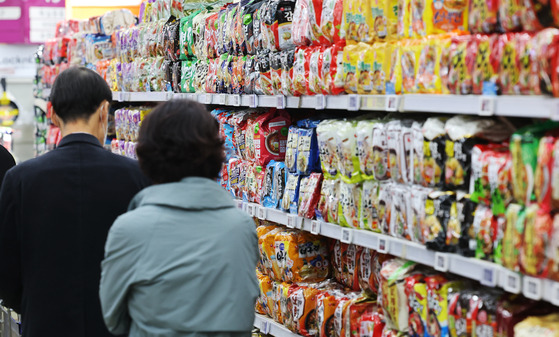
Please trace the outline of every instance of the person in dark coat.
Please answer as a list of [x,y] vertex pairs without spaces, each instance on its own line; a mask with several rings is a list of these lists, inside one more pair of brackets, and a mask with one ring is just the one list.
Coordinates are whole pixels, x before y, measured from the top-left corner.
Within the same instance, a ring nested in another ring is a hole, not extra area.
[[7,149],[2,146],[0,146],[0,187],[2,186],[2,182],[6,172],[16,164],[15,161],[13,157]]
[[104,255],[104,246],[109,229],[116,218],[125,212],[133,196],[150,183],[134,160],[113,154],[101,147],[106,137],[109,103],[112,99],[112,93],[104,80],[90,69],[74,67],[61,73],[54,83],[51,94],[54,123],[60,127],[63,138],[56,149],[37,158],[24,162],[7,172],[0,194],[0,255],[2,259],[0,271],[0,297],[6,305],[22,315],[22,332],[24,337],[98,337],[111,336],[103,321],[98,292],[101,272],[100,265]]

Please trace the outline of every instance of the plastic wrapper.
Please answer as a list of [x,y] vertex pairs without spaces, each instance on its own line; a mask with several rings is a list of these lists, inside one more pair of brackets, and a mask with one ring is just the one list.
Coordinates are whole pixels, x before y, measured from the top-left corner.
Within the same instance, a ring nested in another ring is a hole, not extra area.
[[396,237],[411,240],[410,229],[409,225],[410,201],[409,194],[410,196],[410,190],[407,186],[401,185],[394,185],[391,190],[392,194],[392,206],[390,221],[390,235]]
[[345,286],[355,291],[360,290],[359,283],[359,270],[360,260],[362,252],[362,247],[351,244],[347,245],[342,243],[342,247],[341,268],[341,277],[340,282]]
[[408,297],[406,297],[404,280],[412,271],[416,265],[414,262],[397,259],[393,259],[384,262],[380,274],[380,290],[379,303],[383,308],[386,320],[387,326],[405,333],[408,329],[409,314],[408,309]]
[[468,31],[468,2],[464,1],[453,1],[447,0],[440,2],[431,1],[411,0],[413,36],[418,37],[432,35],[455,31]]
[[485,82],[489,82],[497,76],[494,71],[497,70],[492,66],[491,61],[492,51],[494,50],[499,38],[497,34],[489,36],[485,35],[475,35],[473,38],[477,47],[474,66],[472,76],[472,94],[482,94]]
[[418,72],[419,59],[424,42],[424,40],[406,40],[402,42],[401,48],[400,61],[401,65],[402,91],[405,93],[417,93],[416,76]]
[[271,310],[269,309],[268,302],[268,294],[272,294],[272,280],[268,276],[257,273],[258,283],[260,291],[260,295],[257,298],[255,309],[256,312],[263,315],[271,314]]
[[401,43],[396,42],[392,42],[387,44],[387,61],[389,58],[389,62],[385,62],[386,66],[385,74],[387,74],[386,85],[386,94],[392,94],[390,95],[398,94],[402,93],[402,52]]
[[308,79],[309,87],[309,93],[314,94],[322,94],[324,85],[322,76],[323,58],[323,52],[325,48],[321,46],[317,46],[315,47],[311,47],[310,53],[309,64],[309,81]]
[[311,35],[311,21],[310,17],[311,15],[309,7],[309,2],[312,0],[302,0],[296,2],[293,14],[293,23],[292,27],[293,41],[295,45],[300,46],[306,46],[310,44],[312,38]]
[[266,169],[265,182],[264,188],[262,191],[262,206],[269,208],[277,208],[282,198],[285,186],[285,165],[283,162],[279,162],[271,161],[268,165]]
[[307,94],[308,90],[309,82],[309,66],[307,58],[308,48],[302,48],[300,47],[295,50],[293,68],[293,78],[292,76],[293,93],[295,96],[299,96]]
[[458,281],[450,281],[441,275],[437,275],[433,276],[429,276],[425,278],[427,289],[428,315],[426,323],[426,331],[429,336],[450,336],[448,302],[449,304],[449,289],[453,289],[454,291],[462,286]]
[[340,184],[340,180],[334,179],[324,179],[322,185],[320,198],[317,206],[316,213],[317,219],[327,222],[334,223],[338,223],[339,194]]
[[370,230],[376,232],[380,232],[380,226],[378,213],[379,195],[379,183],[375,181],[369,180],[363,181],[363,189],[361,201],[360,214],[360,228]]
[[351,121],[343,121],[336,124],[336,130],[337,152],[339,154],[338,171],[340,172],[342,179],[348,182],[356,182],[360,180],[359,161],[357,153],[357,141],[355,133],[355,127],[356,123]]
[[293,214],[297,214],[298,208],[298,199],[299,189],[300,177],[294,174],[288,173],[287,175],[284,194],[281,203],[281,209],[285,211],[289,212]]
[[343,80],[345,92],[349,94],[357,94],[358,90],[358,82],[359,76],[358,69],[358,65],[360,57],[360,51],[369,47],[365,44],[353,44],[351,45],[346,45],[343,51]]
[[289,129],[286,147],[285,163],[287,170],[291,173],[297,173],[297,163],[298,145],[298,141],[299,129],[295,126],[290,126]]
[[478,41],[471,36],[467,35],[461,35],[452,37],[452,40],[450,50],[450,63],[448,73],[448,90],[453,94],[470,94],[473,90],[473,75]]
[[337,149],[336,132],[340,122],[335,120],[323,120],[317,127],[317,136],[322,172],[327,179],[336,178],[338,175],[339,157]]
[[559,318],[559,314],[554,313],[546,316],[540,317],[529,317],[514,326],[514,336],[519,337],[525,337],[532,336],[536,333],[543,336],[559,336],[559,325],[557,322]]
[[326,94],[337,95],[344,92],[344,80],[343,57],[343,52],[345,45],[345,40],[341,40],[333,45],[326,48],[323,52],[323,59],[321,72],[324,85],[324,93]]
[[281,275],[282,280],[288,282],[320,282],[327,278],[329,273],[329,264],[327,256],[327,249],[325,239],[300,231],[286,231],[276,234],[275,239],[275,248],[277,260]]
[[373,127],[373,164],[374,178],[377,180],[387,180],[390,176],[388,157],[387,130],[386,124],[382,123],[376,123]]
[[559,281],[559,216],[554,214],[552,228],[550,240],[547,251],[548,265],[548,277],[555,281]]
[[422,225],[425,220],[425,207],[427,198],[430,190],[416,185],[411,186],[409,211],[408,215],[409,219],[409,232],[411,241],[419,243],[424,243]]
[[550,214],[540,209],[536,206],[531,206],[526,209],[526,214],[523,237],[523,242],[519,254],[519,260],[522,271],[529,275],[541,277],[547,277],[548,271],[548,258],[547,253],[553,232],[553,220]]
[[340,184],[339,204],[338,213],[338,221],[339,225],[346,227],[359,228],[360,224],[360,216],[359,212],[361,203],[362,191],[362,185],[355,183],[347,183],[343,181]]
[[[315,215],[315,209],[317,205],[320,198],[320,194],[322,181],[323,178],[321,173],[315,173],[317,172],[309,174],[311,175],[307,178],[302,178],[301,180],[299,196],[299,202],[298,215],[310,219],[314,219]],[[308,180],[304,183],[303,182],[304,180]]]
[[282,51],[281,54],[282,73],[281,74],[281,91],[283,95],[289,96],[294,94],[293,85],[294,66],[295,56],[295,50],[289,50],[287,51]]
[[375,53],[373,47],[367,44],[362,43],[357,45],[358,51],[357,71],[356,75],[357,79],[357,93],[362,94],[371,94],[373,90],[373,82],[372,78],[374,70],[373,68],[373,64],[375,60]]
[[369,120],[363,120],[358,122],[356,126],[357,148],[359,161],[359,165],[361,173],[363,178],[367,180],[374,179],[374,162],[373,157],[374,159],[372,148],[373,150],[373,134],[374,126],[376,122]]
[[401,158],[403,155],[401,132],[401,124],[400,120],[394,120],[386,123],[386,128],[388,156],[388,164],[389,174],[391,178],[394,182],[399,182],[403,181],[403,177],[401,177],[402,169],[401,167],[402,163]]
[[473,229],[475,234],[477,244],[476,247],[476,258],[493,261],[495,257],[496,242],[499,232],[502,232],[502,228],[504,225],[504,221],[494,216],[490,208],[480,204],[476,209],[473,225]]
[[424,138],[423,155],[423,180],[426,186],[433,187],[438,187],[443,185],[444,181],[444,164],[446,160],[445,150],[444,152],[445,142],[444,119],[440,118],[429,118],[424,124],[422,129]]
[[322,10],[320,22],[320,27],[323,39],[330,43],[336,43],[341,40],[340,35],[340,27],[342,23],[343,15],[343,6],[344,2],[340,0],[323,0],[322,5]]
[[260,165],[265,165],[271,160],[283,160],[285,157],[288,129],[290,122],[290,116],[284,111],[277,111],[271,110],[271,111],[257,117],[254,128],[250,131],[254,130],[255,154],[255,160]]
[[318,121],[305,120],[307,121],[301,121],[297,124],[305,124],[306,123],[309,128],[300,128],[298,131],[297,144],[296,159],[297,173],[300,175],[308,175],[312,172],[320,171],[320,162],[316,131],[316,126],[318,125]]
[[365,297],[359,297],[350,304],[347,309],[347,315],[345,325],[346,334],[351,337],[356,337],[362,334],[371,334],[372,337],[376,331],[378,337],[380,335],[380,331],[382,331],[382,327],[378,325],[375,329],[374,323],[376,322],[382,325],[380,317],[378,317],[377,306],[376,301]]
[[463,193],[457,192],[457,199],[458,226],[451,226],[447,227],[446,242],[448,252],[455,252],[463,256],[470,257],[475,256],[475,234],[473,231],[473,223],[477,204],[471,200],[471,196]]
[[274,280],[281,279],[281,273],[279,267],[275,249],[275,236],[283,230],[279,227],[265,232],[259,236],[259,247],[261,259],[262,260],[263,272],[268,275]]
[[526,212],[519,204],[510,204],[506,212],[505,218],[506,218],[502,248],[502,265],[507,268],[514,271],[520,271],[519,260],[519,254],[522,247],[522,241],[523,237]]
[[499,5],[501,1],[497,0],[492,0],[490,1],[471,1],[469,4],[468,23],[469,29],[472,34],[481,33],[489,34],[497,31],[498,23]]
[[271,70],[271,74],[272,90],[274,95],[278,95],[281,94],[281,78],[282,74],[281,59],[281,54],[278,52],[271,54],[270,60]]
[[553,136],[545,136],[540,141],[537,157],[537,166],[535,172],[534,192],[536,199],[536,201],[542,211],[550,212],[552,208],[551,199],[552,190],[550,177],[552,177],[553,167],[554,146],[556,142],[557,138]]
[[[239,184],[240,168],[239,164],[240,160],[239,158],[230,158],[227,164],[227,190],[236,198],[242,198],[242,193],[241,188]],[[267,180],[265,180],[264,190],[268,187]],[[266,176],[268,173],[266,170]],[[261,199],[262,201],[262,196]]]
[[320,292],[317,296],[317,322],[319,334],[317,335],[320,337],[325,337],[332,336],[334,328],[334,316],[336,308],[340,301],[341,297],[341,293],[336,291],[325,291]]
[[460,227],[455,194],[451,192],[434,191],[429,194],[426,200],[425,207],[425,219],[422,225],[423,239],[428,249],[440,251],[446,250],[446,234],[449,227],[459,229]]
[[416,337],[425,336],[426,334],[428,309],[427,286],[425,282],[425,276],[419,273],[406,277],[405,282],[405,292],[408,299],[408,305],[409,319],[408,324],[409,330],[408,335]]
[[392,210],[392,192],[393,184],[390,182],[384,182],[379,184],[379,191],[377,211],[377,219],[373,218],[372,222],[378,221],[381,233],[386,234],[390,234],[390,230]]
[[374,272],[374,263],[376,254],[376,251],[368,248],[363,248],[361,254],[359,261],[359,283],[360,289],[370,296],[375,296],[378,291],[378,285]]
[[442,93],[443,91],[441,79],[441,62],[443,50],[449,48],[451,43],[450,37],[444,36],[443,37],[438,36],[434,37],[430,37],[422,45],[418,60],[416,78],[416,82],[417,90],[422,93]]

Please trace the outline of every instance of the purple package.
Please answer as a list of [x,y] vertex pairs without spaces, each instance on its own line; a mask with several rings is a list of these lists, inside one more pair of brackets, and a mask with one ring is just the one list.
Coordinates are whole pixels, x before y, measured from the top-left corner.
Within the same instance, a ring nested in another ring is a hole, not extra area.
[[123,156],[126,154],[125,149],[125,145],[126,141],[124,140],[119,140],[119,147],[120,155],[124,155]]
[[138,110],[131,110],[131,141],[136,141],[137,139],[139,129],[140,119],[140,111]]

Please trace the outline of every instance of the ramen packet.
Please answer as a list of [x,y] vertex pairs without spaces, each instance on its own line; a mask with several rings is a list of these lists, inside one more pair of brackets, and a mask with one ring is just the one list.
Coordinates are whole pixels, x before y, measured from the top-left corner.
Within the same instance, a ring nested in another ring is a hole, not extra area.
[[425,336],[428,309],[427,294],[427,287],[425,281],[425,275],[418,273],[405,278],[405,292],[408,299],[408,328],[409,326],[408,336],[421,337]]
[[374,179],[374,169],[373,144],[373,132],[376,121],[370,120],[360,120],[356,126],[357,148],[359,160],[359,164],[360,170],[362,174],[363,179],[368,180]]
[[549,213],[535,206],[531,206],[526,209],[526,215],[523,236],[523,242],[519,254],[519,261],[521,269],[525,274],[545,278],[548,273],[548,252],[551,239],[553,232],[553,219]]
[[494,216],[490,208],[480,203],[476,209],[473,224],[473,230],[475,234],[476,242],[476,251],[475,258],[493,261],[494,255],[494,245],[497,234],[498,226],[497,220]]
[[426,246],[429,249],[439,251],[446,251],[446,234],[449,228],[454,231],[460,228],[457,211],[456,196],[454,192],[435,191],[428,194],[425,204],[425,219],[422,225],[423,238]]
[[394,237],[411,240],[410,229],[410,221],[409,217],[410,213],[410,188],[407,186],[398,184],[394,184],[391,190],[392,196],[390,222],[390,235]]
[[362,247],[351,244],[347,245],[342,243],[342,256],[341,261],[342,267],[341,280],[340,280],[343,285],[352,290],[356,291],[360,290],[359,283],[359,272],[360,260],[362,252]]
[[[475,237],[473,232],[472,234],[474,217],[477,204],[471,200],[471,196],[463,192],[457,191],[457,204],[458,226],[453,226],[447,227],[446,238],[447,251],[460,254],[461,256],[472,257],[475,255]],[[473,246],[471,248],[471,241]]]
[[[384,234],[390,234],[391,217],[392,207],[392,189],[394,185],[392,182],[388,181],[386,182],[381,182],[379,185],[378,205],[376,214],[378,218],[374,218],[370,221],[379,223],[380,232]],[[373,212],[373,216],[375,215]]]
[[379,298],[379,304],[383,309],[385,316],[387,326],[402,332],[407,332],[409,320],[408,303],[408,298],[405,292],[405,280],[413,271],[416,266],[414,262],[396,258],[384,262],[380,271]]
[[555,313],[546,316],[540,317],[529,317],[520,322],[514,326],[514,336],[519,337],[527,337],[532,336],[536,333],[543,336],[547,335],[550,336],[557,336],[559,333],[559,324],[557,324],[557,320],[559,319],[559,315]]
[[555,210],[559,209],[559,155],[556,155],[556,153],[559,153],[559,140],[555,142],[553,149],[553,161],[551,175],[551,207]]
[[357,152],[356,126],[356,122],[352,121],[341,121],[336,124],[336,130],[335,135],[337,143],[337,152],[339,156],[338,167],[338,171],[340,172],[342,180],[343,180],[349,183],[354,183],[360,181],[361,177],[359,167],[359,160]]
[[499,36],[495,34],[489,36],[477,34],[473,36],[477,50],[475,53],[475,61],[472,73],[472,93],[478,95],[484,92],[485,83],[491,83],[492,78],[496,77],[495,70],[491,63],[492,53],[498,42]]
[[262,115],[258,116],[255,122],[254,130],[255,156],[256,163],[260,165],[265,165],[271,160],[283,160],[285,157],[288,129],[291,122],[289,114],[282,110],[271,110],[271,111]]
[[344,1],[343,10],[343,17],[340,36],[348,40],[359,42],[359,41],[369,43],[373,42],[373,36],[372,32],[373,28],[373,18],[370,5],[367,1],[360,0],[348,3]]
[[292,311],[294,320],[294,324],[296,328],[295,332],[307,337],[315,336],[318,332],[318,328],[316,324],[316,317],[312,316],[316,314],[316,302],[319,291],[311,287],[301,286],[290,295],[292,306]]
[[303,184],[303,179],[301,180],[299,205],[298,214],[303,217],[310,219],[314,219],[315,215],[315,210],[319,201],[322,181],[323,178],[321,173],[312,172],[308,178],[305,184]]
[[373,66],[375,59],[375,53],[373,47],[367,44],[362,43],[357,45],[359,49],[358,53],[357,70],[356,76],[357,78],[357,93],[362,94],[368,94],[372,93],[373,89],[372,75],[374,71]]
[[323,58],[321,72],[321,76],[323,83],[323,94],[337,95],[344,92],[343,52],[345,47],[345,40],[341,40],[335,44],[324,49],[322,57]]
[[322,171],[326,179],[335,179],[338,175],[339,157],[337,147],[337,143],[336,132],[341,122],[336,120],[323,120],[317,127],[317,137]]
[[388,43],[387,46],[385,60],[385,64],[386,84],[385,82],[386,90],[386,94],[392,94],[390,95],[400,94],[402,91],[402,65],[401,61],[402,57],[402,50],[400,42],[393,41]]
[[262,192],[263,196],[261,200],[264,207],[270,208],[277,209],[283,195],[285,184],[285,163],[281,162],[271,161],[268,165],[266,169],[265,182],[265,187]]
[[322,11],[320,21],[320,28],[324,44],[336,43],[341,40],[340,35],[340,27],[342,23],[343,15],[343,8],[344,2],[341,0],[323,0],[322,5]]
[[425,207],[427,198],[431,190],[417,185],[412,185],[411,188],[409,197],[410,199],[409,204],[409,211],[408,215],[409,219],[409,233],[411,241],[418,243],[424,243],[423,236],[422,224],[425,220]]
[[281,78],[282,74],[281,59],[281,52],[275,52],[270,55],[270,61],[272,92],[275,96],[281,94]]
[[402,170],[401,165],[403,164],[401,159],[403,155],[402,140],[401,136],[402,132],[401,120],[392,120],[385,125],[386,129],[386,134],[388,154],[388,167],[390,178],[395,182],[402,182],[404,177],[401,177]]
[[441,187],[444,183],[444,164],[446,160],[446,154],[444,150],[445,146],[445,135],[444,126],[446,119],[442,118],[428,118],[423,125],[422,130],[424,140],[423,143],[423,180],[426,186],[431,187]]
[[549,212],[552,210],[551,199],[552,189],[551,184],[552,180],[554,155],[554,147],[558,138],[552,135],[548,135],[541,138],[537,156],[537,163],[534,180],[534,192],[536,199],[536,201],[542,211]]
[[363,183],[363,189],[361,201],[360,212],[360,228],[370,230],[376,232],[380,232],[380,228],[378,212],[379,194],[379,184],[377,181],[369,180],[365,180]]
[[526,212],[521,205],[515,204],[510,204],[507,209],[505,216],[505,225],[504,234],[502,242],[502,254],[503,256],[501,260],[503,266],[508,269],[514,271],[520,271],[519,258],[519,253],[521,249],[524,230],[524,227]]
[[390,174],[388,158],[388,150],[387,127],[385,123],[380,122],[374,124],[373,129],[372,143],[373,147],[372,149],[373,153],[373,166],[374,178],[379,181],[384,180],[390,178]]
[[309,77],[308,86],[309,84],[308,93],[311,94],[322,94],[324,86],[322,75],[323,59],[323,52],[325,48],[321,46],[315,46],[311,47],[309,51],[310,55],[308,63],[309,63]]
[[375,296],[378,292],[378,285],[375,278],[374,269],[374,263],[375,257],[377,253],[375,250],[368,248],[363,248],[361,254],[359,261],[359,282],[360,288],[363,292],[369,296]]
[[281,53],[281,63],[282,67],[281,78],[281,91],[283,95],[289,96],[294,94],[293,86],[294,66],[295,54],[295,50],[291,50],[283,51]]
[[312,172],[316,172],[320,171],[320,161],[317,141],[316,128],[319,124],[319,120],[312,120],[308,119],[297,122],[297,125],[302,127],[298,129],[296,159],[297,173],[300,175],[308,175]]
[[310,45],[311,39],[311,21],[310,17],[311,15],[310,11],[309,4],[312,0],[302,0],[296,2],[293,14],[293,22],[292,27],[293,43],[298,46],[306,46]]
[[333,332],[334,328],[333,324],[335,311],[339,303],[341,296],[341,292],[336,290],[324,290],[317,295],[316,316],[318,328],[318,337],[325,337],[330,336]]
[[416,84],[416,75],[418,72],[419,57],[420,57],[422,48],[424,44],[424,40],[403,40],[400,51],[400,57],[402,84],[402,89],[403,93],[416,93],[418,88]]
[[340,182],[338,179],[324,179],[322,185],[320,198],[317,207],[316,211],[316,215],[317,219],[323,221],[333,223],[338,223],[339,188]]
[[287,173],[285,188],[283,196],[281,203],[281,209],[292,214],[297,214],[298,207],[299,193],[300,178],[297,174]]
[[[364,296],[362,296],[352,301],[352,302],[347,309],[348,312],[345,323],[345,329],[348,333],[347,335],[351,337],[356,337],[369,332],[369,327],[376,321],[380,322],[380,317],[378,317],[378,310],[377,301]],[[378,335],[382,329],[379,325],[375,330],[374,325],[370,332],[372,337],[376,329]],[[374,318],[375,313],[377,316],[376,320]],[[366,322],[365,320],[370,320],[370,322]]]
[[287,170],[291,173],[297,173],[297,158],[298,142],[299,128],[293,125],[289,127],[289,128],[286,146],[286,150],[285,163]]
[[454,281],[448,280],[445,276],[438,274],[440,275],[428,276],[425,279],[427,291],[428,316],[426,322],[426,336],[450,336],[449,327],[449,312],[448,308],[449,304],[449,289],[456,291],[465,285],[460,281]]
[[339,202],[338,213],[338,221],[339,225],[344,227],[359,228],[360,224],[360,216],[359,212],[361,203],[362,191],[362,186],[358,183],[348,183],[343,180],[340,184]]
[[343,54],[343,60],[342,64],[343,70],[343,80],[345,92],[349,94],[356,94],[358,89],[358,70],[360,55],[360,50],[364,48],[368,48],[366,44],[361,45],[357,44],[349,44],[344,47]]
[[469,29],[472,34],[488,34],[496,32],[498,28],[498,18],[500,1],[496,0],[484,1],[476,0],[469,3],[468,23]]
[[439,94],[443,92],[441,78],[441,61],[443,50],[449,48],[451,43],[451,36],[443,35],[444,36],[428,37],[425,43],[423,44],[419,55],[417,69],[415,84],[417,86],[417,90],[422,93],[435,93]]
[[440,34],[447,32],[459,31],[468,32],[468,2],[446,0],[441,3],[438,3],[432,0],[427,1],[411,0],[412,20],[412,27],[414,37],[426,36]]
[[308,91],[309,83],[309,66],[307,58],[307,52],[309,49],[305,47],[298,47],[295,51],[294,57],[292,85],[293,85],[293,94],[296,96],[306,95]]

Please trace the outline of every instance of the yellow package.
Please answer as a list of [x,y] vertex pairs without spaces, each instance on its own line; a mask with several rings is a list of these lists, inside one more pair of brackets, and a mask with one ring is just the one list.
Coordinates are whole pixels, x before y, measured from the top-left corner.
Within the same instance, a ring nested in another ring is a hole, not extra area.
[[421,37],[455,31],[468,31],[468,1],[464,0],[411,0],[413,37]]
[[325,280],[328,276],[328,262],[326,256],[327,251],[326,242],[321,238],[305,232],[293,231],[285,231],[276,235],[275,239],[276,255],[282,281],[289,282],[319,282]]
[[271,266],[270,261],[265,253],[262,237],[271,231],[280,227],[273,225],[267,224],[265,225],[261,225],[256,228],[257,236],[259,240],[259,245],[260,259],[257,266],[258,270],[264,273],[268,273],[268,266],[272,267]]
[[257,273],[257,277],[260,293],[255,304],[255,310],[258,314],[267,315],[268,313],[266,307],[267,309],[267,299],[266,294],[264,291],[264,287],[263,283],[266,278],[269,280],[269,277],[266,276],[257,270],[256,275]]
[[281,232],[282,228],[277,228],[263,235],[259,239],[259,246],[261,254],[262,261],[262,265],[265,272],[274,280],[278,279],[281,274],[278,264],[275,245],[276,247],[275,239],[276,235]]
[[387,38],[397,38],[398,34],[399,12],[399,0],[386,0],[385,5],[386,27]]
[[269,316],[273,318],[278,323],[282,324],[285,318],[280,306],[280,297],[282,293],[283,283],[277,282],[273,282],[272,289],[268,300],[269,306],[269,312],[270,310]]
[[403,93],[413,93],[417,92],[417,88],[415,80],[415,76],[418,70],[418,65],[419,57],[421,53],[421,48],[424,40],[405,40],[402,45],[401,59],[402,81],[402,87]]
[[408,38],[412,37],[412,25],[411,4],[411,0],[398,0],[398,15],[397,34],[397,38],[400,39]]
[[374,58],[372,70],[372,94],[385,94],[386,90],[386,66],[388,55],[388,43],[377,43],[373,45]]
[[271,307],[270,305],[273,299],[272,293],[273,287],[273,282],[270,277],[264,275],[259,279],[260,295],[257,301],[257,308],[265,312],[263,314],[271,315],[272,313]]
[[442,89],[440,73],[441,65],[441,59],[443,48],[450,45],[450,38],[443,39],[439,36],[435,37],[429,37],[422,45],[420,53],[416,77],[417,90],[422,93],[434,93],[438,94],[442,93]]
[[373,24],[373,20],[370,5],[368,0],[359,0],[355,1],[344,1],[343,19],[342,22],[341,37],[353,41],[372,42],[372,38],[373,34],[372,30]]
[[357,92],[360,94],[369,94],[372,92],[373,88],[372,76],[373,72],[373,63],[375,57],[373,47],[367,44],[360,43],[358,44],[359,52],[358,50],[359,57],[357,71],[358,75]]
[[347,94],[356,94],[358,85],[358,72],[359,50],[361,47],[357,44],[351,44],[344,47],[343,58],[343,76],[344,88]]
[[402,71],[400,59],[401,59],[401,42],[392,42],[387,44],[386,53],[385,72],[387,75],[385,88],[387,94],[400,94],[402,91]]
[[373,37],[376,41],[380,40],[384,40],[387,36],[387,18],[385,13],[387,0],[370,0],[370,4],[373,24]]

